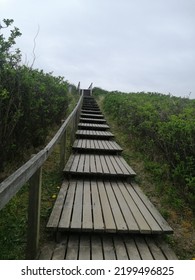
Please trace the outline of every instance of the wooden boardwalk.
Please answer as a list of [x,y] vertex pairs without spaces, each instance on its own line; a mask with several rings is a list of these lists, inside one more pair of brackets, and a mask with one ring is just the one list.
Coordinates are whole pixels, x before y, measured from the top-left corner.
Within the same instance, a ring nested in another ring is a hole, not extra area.
[[55,203],[47,225],[47,228],[55,233],[56,237],[56,241],[46,244],[41,250],[38,259],[78,259],[82,260],[95,259],[164,259],[176,259],[176,256],[163,240],[162,235],[173,233],[172,229],[134,181],[136,174],[133,170],[121,155],[122,149],[114,140],[114,135],[109,131],[109,127],[93,97],[85,95],[83,103],[75,141],[72,147],[72,153],[64,169],[64,174],[65,178]]

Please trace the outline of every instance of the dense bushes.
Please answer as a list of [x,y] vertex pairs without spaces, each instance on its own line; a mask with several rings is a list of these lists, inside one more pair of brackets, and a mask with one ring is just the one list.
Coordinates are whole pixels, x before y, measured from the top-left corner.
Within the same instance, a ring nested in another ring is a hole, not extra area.
[[136,146],[149,157],[151,161],[162,163],[162,170],[166,176],[168,175],[173,181],[182,194],[185,196],[190,203],[195,204],[195,100],[190,100],[185,98],[181,98],[154,93],[137,93],[125,94],[117,92],[114,93],[106,94],[104,101],[104,110],[110,114],[113,118],[117,120],[118,124],[124,128],[125,133],[128,133],[130,139],[132,139]]
[[[22,149],[31,145],[36,146],[43,144],[47,135],[49,126],[55,123],[59,123],[68,106],[68,90],[69,84],[60,77],[54,77],[50,72],[49,74],[39,70],[36,70],[21,64],[21,54],[19,49],[14,50],[15,40],[21,34],[18,28],[13,28],[7,38],[0,34],[0,170],[2,169],[5,161],[15,156]],[[4,20],[3,22],[6,29],[2,29],[8,31],[14,20]]]

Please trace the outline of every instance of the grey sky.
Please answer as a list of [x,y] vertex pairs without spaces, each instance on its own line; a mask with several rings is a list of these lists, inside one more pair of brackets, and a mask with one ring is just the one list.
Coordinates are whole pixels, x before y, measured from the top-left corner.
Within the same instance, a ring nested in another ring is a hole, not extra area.
[[13,18],[15,26],[19,27],[23,34],[21,38],[17,40],[17,45],[22,50],[24,63],[31,65],[33,58],[32,52],[33,48],[33,40],[40,25],[40,30],[36,42],[36,60],[34,66],[47,72],[53,71],[54,75],[64,76],[66,80],[76,84],[81,81],[81,87],[88,87],[91,82],[96,86],[109,90],[134,91],[153,91],[181,96],[187,96],[191,91],[191,98],[195,98],[195,0],[65,0],[0,0],[0,21],[4,18]]

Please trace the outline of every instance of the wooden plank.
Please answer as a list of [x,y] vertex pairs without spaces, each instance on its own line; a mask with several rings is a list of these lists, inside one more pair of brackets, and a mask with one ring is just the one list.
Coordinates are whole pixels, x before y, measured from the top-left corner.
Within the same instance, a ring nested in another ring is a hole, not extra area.
[[74,156],[74,160],[73,160],[71,168],[70,167],[70,172],[76,172],[77,170],[77,169],[79,162],[80,158],[80,154],[75,154]]
[[66,235],[63,241],[64,242],[58,243],[57,243],[52,256],[52,260],[64,260],[65,256],[65,255],[67,248],[68,237]]
[[129,172],[131,175],[136,175],[136,173],[134,171],[128,164],[124,159],[122,156],[119,156],[120,161],[121,161],[124,166]]
[[85,231],[87,230],[90,231],[93,229],[92,215],[92,211],[91,206],[92,205],[91,198],[91,191],[90,182],[87,180],[84,181],[83,190],[83,217],[82,230]]
[[69,234],[69,238],[68,242],[66,255],[65,259],[68,260],[76,260],[78,259],[78,255],[79,241],[79,235],[77,234],[71,234],[70,236]]
[[145,241],[143,237],[137,236],[135,238],[136,247],[137,246],[142,260],[153,260],[153,257],[148,247],[146,242]]
[[109,174],[110,172],[108,168],[107,163],[105,159],[105,156],[101,155],[99,156],[100,162],[100,163],[102,167],[103,174]]
[[119,260],[128,260],[129,258],[127,254],[127,253],[124,242],[123,241],[121,237],[116,235],[113,237],[114,241],[114,245],[116,253],[116,259]]
[[111,185],[112,185],[112,189],[115,194],[115,196],[117,199],[118,204],[123,215],[125,221],[127,225],[130,232],[139,232],[139,228],[136,221],[135,220],[133,215],[128,204],[119,187],[116,183],[117,182],[112,182]]
[[148,210],[147,208],[135,191],[131,186],[126,183],[125,184],[126,186],[128,191],[142,214],[150,227],[152,231],[153,232],[157,233],[161,233],[162,231],[162,230],[156,221]]
[[94,230],[96,231],[100,231],[104,230],[104,224],[103,219],[101,206],[99,196],[97,185],[98,184],[94,181],[91,181],[91,185],[92,201],[93,220],[94,224]]
[[145,239],[150,250],[152,254],[154,259],[157,260],[164,260],[166,259],[160,248],[156,245],[154,241],[156,239],[149,237],[145,237]]
[[103,256],[102,245],[101,239],[99,235],[92,235],[91,240],[91,244],[92,258],[90,259],[95,260],[103,260]]
[[112,163],[113,166],[117,175],[123,175],[123,172],[119,166],[115,158],[116,157],[110,156],[109,158]]
[[91,174],[96,174],[97,173],[95,159],[94,155],[90,155],[90,168]]
[[108,167],[110,175],[111,174],[116,175],[116,172],[112,163],[112,161],[111,161],[109,156],[105,155],[104,157]]
[[83,171],[86,173],[90,173],[90,155],[86,155],[88,154],[84,155],[85,156],[85,160],[84,169]]
[[102,240],[103,244],[103,248],[104,256],[105,260],[116,260],[116,258],[114,246],[112,236],[108,235],[103,235]]
[[81,172],[83,172],[85,159],[85,155],[82,154],[81,153],[80,158],[77,168],[77,172],[83,173]]
[[40,260],[51,260],[52,258],[53,251],[55,247],[55,243],[54,242],[50,242],[52,243],[49,243],[43,246],[43,248],[41,250],[40,254],[38,258]]
[[105,186],[105,187],[110,204],[114,218],[116,226],[118,231],[123,231],[123,232],[128,230],[127,226],[122,214],[119,206],[114,193],[111,186],[110,182],[107,182]]
[[175,253],[174,252],[168,245],[164,240],[160,239],[157,242],[158,245],[161,249],[167,260],[176,260],[178,259]]
[[84,235],[83,233],[80,238],[79,254],[79,260],[90,260],[90,236],[86,234]]
[[96,167],[96,171],[98,174],[102,174],[103,173],[101,164],[100,160],[100,156],[98,155],[94,155],[95,159]]
[[100,199],[102,207],[103,217],[104,217],[105,229],[108,232],[116,232],[116,227],[112,212],[110,205],[105,188],[105,186],[107,183],[108,182],[99,181],[97,182],[99,193]]
[[83,181],[79,180],[77,182],[75,197],[73,209],[73,211],[71,223],[71,229],[78,230],[80,230],[82,227],[82,219],[83,201]]
[[155,207],[145,195],[140,188],[136,183],[131,183],[132,186],[143,202],[154,218],[158,223],[159,225],[162,229],[164,231],[167,233],[173,233],[173,230],[161,215]]
[[56,229],[58,226],[59,220],[61,215],[64,202],[67,192],[67,191],[69,184],[67,180],[66,180],[63,182],[56,200],[52,210],[51,214],[49,218],[49,220],[47,224],[47,228],[51,228]]
[[129,192],[128,191],[128,187],[122,182],[118,182],[118,187],[120,188],[121,192],[125,198],[137,223],[139,227],[140,231],[140,233],[144,233],[148,234],[151,233],[151,229],[148,224],[144,217],[140,211],[138,207],[132,198]]
[[71,220],[72,211],[73,207],[74,199],[76,188],[76,181],[71,180],[69,184],[69,188],[67,194],[67,196],[64,205],[62,214],[60,220],[59,225],[59,229],[69,229]]
[[72,155],[74,154],[70,155],[69,159],[64,169],[65,172],[69,172],[74,160],[74,155]]
[[123,237],[126,247],[128,255],[130,260],[138,260],[142,259],[140,257],[140,255],[134,240],[133,237],[132,237],[128,235],[123,235]]

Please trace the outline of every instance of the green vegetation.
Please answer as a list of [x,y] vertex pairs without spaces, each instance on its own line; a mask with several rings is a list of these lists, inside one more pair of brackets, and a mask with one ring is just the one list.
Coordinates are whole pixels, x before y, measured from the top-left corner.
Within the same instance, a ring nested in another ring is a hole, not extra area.
[[[22,64],[21,57],[21,51],[14,48],[17,37],[22,36],[18,28],[12,28],[13,20],[8,20],[4,19],[2,24],[5,29],[0,29],[0,181],[9,175],[26,160],[30,158],[31,154],[39,151],[55,134],[61,123],[61,119],[65,119],[74,107],[79,97],[75,86],[70,84],[61,77],[55,77],[50,73],[45,73],[41,70],[33,69]],[[0,259],[25,259],[25,253],[27,233],[27,225],[28,199],[29,189],[27,183],[0,212]],[[62,181],[61,173],[59,169],[59,148],[58,145],[43,167],[42,201],[41,204],[41,243],[46,238],[45,227],[51,210]],[[69,90],[70,85],[72,89],[70,94]],[[69,142],[67,145],[69,150]]]
[[[190,201],[187,192],[184,196],[185,184],[183,186],[176,181],[170,173],[171,170],[167,161],[162,154],[155,146],[150,148],[146,145],[149,138],[139,137],[139,134],[133,133],[133,129],[128,128],[127,117],[130,112],[131,105],[126,111],[128,113],[122,117],[116,114],[113,107],[119,102],[111,102],[109,107],[107,101],[118,97],[120,101],[122,99],[119,95],[126,96],[126,102],[124,102],[127,106],[124,108],[128,108],[128,103],[133,95],[128,97],[128,94],[116,93],[110,93],[100,89],[96,88],[94,92],[97,100],[113,133],[114,133],[116,140],[121,146],[123,149],[123,156],[130,165],[137,172],[136,181],[150,200],[164,217],[174,230],[174,235],[166,236],[166,240],[176,253],[179,259],[194,259],[195,245],[195,234],[194,230],[195,226],[195,218],[193,210],[194,206]],[[166,96],[163,99],[178,100],[186,102],[186,107],[188,103],[192,105],[194,101]],[[133,106],[140,106],[144,103],[139,104],[141,97],[137,97],[137,103]],[[149,103],[149,94],[145,94],[147,98]],[[154,94],[158,100],[159,94]],[[107,109],[105,103],[107,103]]]
[[[155,93],[134,93],[126,94],[118,92],[106,93],[98,88],[94,91],[98,95],[105,93],[103,105],[104,110],[115,120],[120,127],[122,127],[124,132],[135,147],[145,155],[149,160],[146,167],[153,172],[154,178],[163,181],[169,178],[173,183],[174,189],[169,190],[171,196],[175,196],[177,192],[182,199],[185,198],[195,211],[195,198],[195,124],[195,100],[192,100]],[[161,185],[161,191],[164,191]]]
[[[50,127],[55,124],[59,124],[66,113],[70,100],[68,93],[68,89],[70,84],[61,77],[55,77],[50,73],[45,73],[41,70],[33,69],[22,64],[21,59],[21,51],[18,49],[14,49],[17,37],[22,36],[18,28],[14,27],[10,32],[7,39],[2,33],[0,36],[0,172],[3,170],[5,163],[20,155],[23,150],[32,146],[36,148],[44,143]],[[3,24],[7,28],[0,30],[1,33],[5,30],[9,30],[14,20],[3,20]],[[74,94],[76,92],[76,88],[72,86]]]

